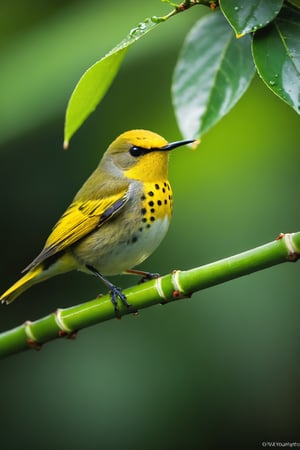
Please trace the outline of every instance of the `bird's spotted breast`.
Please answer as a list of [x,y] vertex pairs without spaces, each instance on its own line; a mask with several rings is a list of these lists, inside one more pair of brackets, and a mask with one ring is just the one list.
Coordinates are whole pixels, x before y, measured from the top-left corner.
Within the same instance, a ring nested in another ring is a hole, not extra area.
[[156,183],[144,183],[144,188],[143,192],[141,196],[141,207],[140,211],[141,217],[141,221],[139,231],[141,232],[145,229],[149,229],[153,223],[157,220],[163,220],[166,218],[170,219],[172,212],[172,191],[170,185],[168,181],[160,181]]

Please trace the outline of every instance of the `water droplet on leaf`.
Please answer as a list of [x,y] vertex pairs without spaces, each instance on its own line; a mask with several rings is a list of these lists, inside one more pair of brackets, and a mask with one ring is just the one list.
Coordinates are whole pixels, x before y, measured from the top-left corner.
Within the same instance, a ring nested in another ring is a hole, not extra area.
[[157,24],[163,21],[164,20],[160,17],[154,16],[152,16],[150,20],[154,23]]
[[147,27],[146,24],[147,21],[150,21],[150,19],[146,19],[145,22],[142,22],[138,24],[138,26],[132,29],[131,30],[129,34],[132,37],[137,37],[143,34]]

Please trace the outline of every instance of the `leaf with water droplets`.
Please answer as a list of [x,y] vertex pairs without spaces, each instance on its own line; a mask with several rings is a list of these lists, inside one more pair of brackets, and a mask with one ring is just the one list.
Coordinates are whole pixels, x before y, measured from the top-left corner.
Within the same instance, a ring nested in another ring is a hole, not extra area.
[[214,12],[201,18],[190,31],[185,41],[174,71],[172,87],[172,97],[178,124],[184,136],[200,137],[224,116],[236,103],[248,87],[253,77],[255,70],[251,53],[251,42],[250,35],[238,40],[221,12]]
[[107,54],[88,69],[83,75],[76,86],[70,98],[67,108],[65,121],[64,142],[64,148],[68,147],[70,139],[73,135],[86,119],[95,109],[106,93],[116,75],[128,49],[131,45],[162,22],[165,18],[153,16],[153,17],[146,19],[130,31],[126,38]]
[[283,4],[283,0],[252,0],[248,2],[244,0],[220,0],[220,6],[223,13],[234,30],[237,36],[240,37],[263,27],[270,23],[278,14]]
[[300,115],[300,11],[292,7],[284,7],[274,22],[267,27],[255,33],[253,41],[252,48],[254,59],[259,75],[269,88],[278,96],[287,103]]

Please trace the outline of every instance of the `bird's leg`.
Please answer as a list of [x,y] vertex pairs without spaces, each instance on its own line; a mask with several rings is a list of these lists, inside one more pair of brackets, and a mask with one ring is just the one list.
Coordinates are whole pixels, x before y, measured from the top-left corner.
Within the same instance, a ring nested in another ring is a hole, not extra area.
[[133,270],[129,269],[124,272],[124,273],[133,275],[137,275],[142,276],[141,281],[140,279],[139,284],[143,283],[150,280],[158,278],[161,276],[159,273],[153,273],[137,270]]
[[86,265],[87,269],[100,278],[103,283],[109,288],[109,291],[112,303],[113,304],[115,313],[118,314],[119,312],[117,302],[117,298],[119,298],[126,307],[130,307],[131,306],[127,301],[126,296],[123,294],[121,289],[117,287],[108,280],[92,266],[88,265]]

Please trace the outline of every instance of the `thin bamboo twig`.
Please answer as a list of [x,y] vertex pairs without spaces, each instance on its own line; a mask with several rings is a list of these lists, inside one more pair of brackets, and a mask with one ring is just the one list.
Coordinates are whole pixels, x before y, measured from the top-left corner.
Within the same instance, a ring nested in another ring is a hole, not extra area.
[[[284,262],[298,260],[300,256],[300,232],[285,234],[281,233],[274,241],[247,251],[200,267],[185,271],[176,270],[169,274],[136,286],[123,290],[132,307],[126,308],[120,301],[119,308],[120,316],[131,314],[141,309],[157,304],[170,302],[189,297],[195,292]],[[71,336],[81,329],[114,318],[115,314],[109,295],[104,296],[66,309],[58,309],[53,313],[33,322],[27,321],[21,325],[0,335],[0,357],[6,356],[32,348],[40,349],[43,343],[65,336]]]

